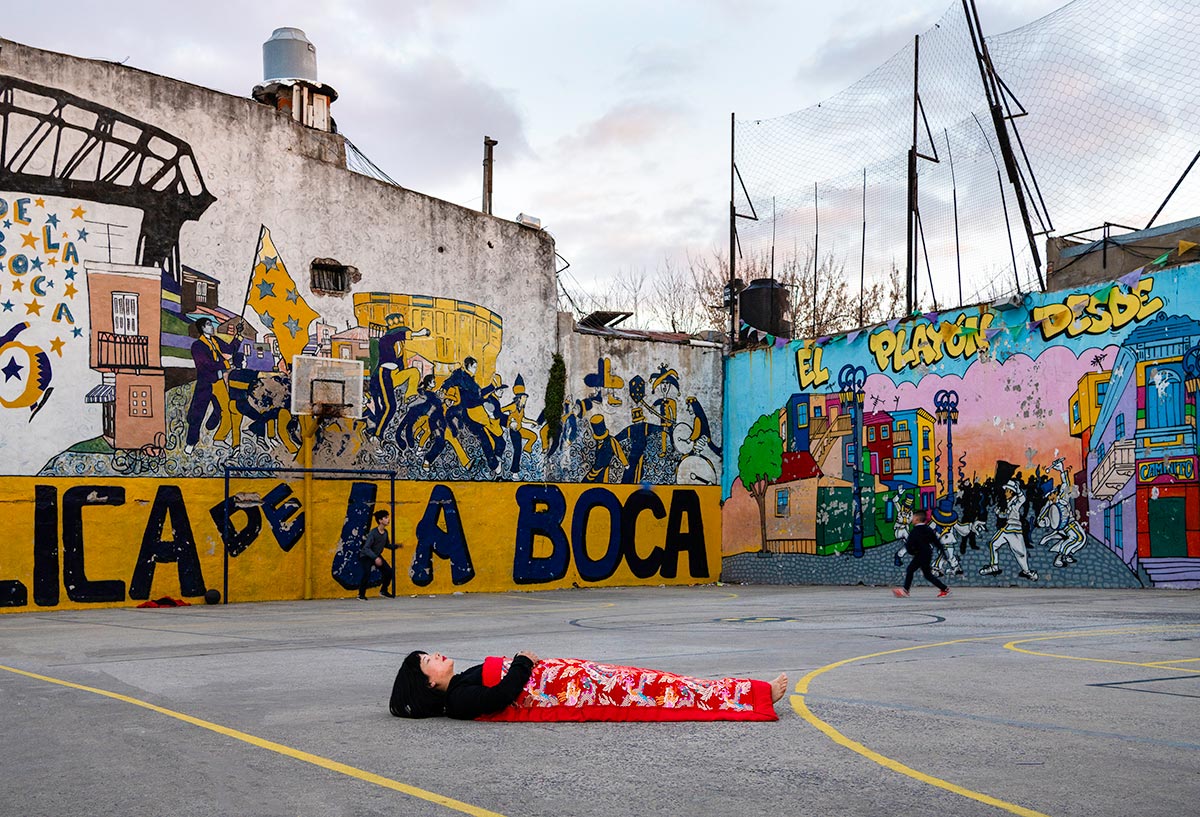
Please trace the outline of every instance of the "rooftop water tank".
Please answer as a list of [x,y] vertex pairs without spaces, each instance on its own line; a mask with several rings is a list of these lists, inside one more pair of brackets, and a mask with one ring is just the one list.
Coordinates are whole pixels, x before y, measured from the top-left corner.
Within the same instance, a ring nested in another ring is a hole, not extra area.
[[761,278],[752,280],[748,286],[739,293],[740,313],[741,319],[755,329],[780,337],[791,337],[791,327],[786,318],[790,308],[790,298],[788,289],[781,283],[773,279]]
[[282,27],[276,29],[268,40],[263,45],[263,61],[264,83],[284,79],[303,79],[318,82],[315,47],[300,28]]

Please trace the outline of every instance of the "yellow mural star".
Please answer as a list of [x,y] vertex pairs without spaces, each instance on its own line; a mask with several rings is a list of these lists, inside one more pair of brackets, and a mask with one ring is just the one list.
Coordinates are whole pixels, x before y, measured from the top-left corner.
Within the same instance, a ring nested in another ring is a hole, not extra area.
[[78,206],[72,209],[72,218],[76,218],[83,219],[86,212],[82,206]]
[[26,304],[27,314],[34,314],[39,315],[43,305],[38,302],[36,299]]
[[23,291],[23,282],[19,279],[14,279],[11,284],[14,291]]
[[51,256],[47,262],[48,266],[54,267],[58,264],[58,260],[56,256]]
[[59,337],[55,337],[51,342],[51,351],[57,353],[59,357],[62,357],[62,349],[64,345],[64,341]]
[[68,283],[64,291],[64,296],[68,297],[73,299],[78,290],[76,288],[73,283]]
[[35,205],[40,208],[45,208],[45,202],[44,198],[36,198],[34,201]]
[[37,236],[31,232],[30,233],[22,234],[23,241],[22,248],[28,246],[36,248],[37,244]]

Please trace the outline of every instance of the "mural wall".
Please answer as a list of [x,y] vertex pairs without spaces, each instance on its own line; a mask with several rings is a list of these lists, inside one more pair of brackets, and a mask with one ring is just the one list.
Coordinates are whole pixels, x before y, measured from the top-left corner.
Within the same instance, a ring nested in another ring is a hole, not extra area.
[[953,584],[1023,586],[1200,587],[1200,492],[1196,414],[1200,367],[1200,298],[1193,283],[1200,264],[1158,269],[1172,257],[1196,255],[1196,246],[1184,241],[1154,262],[1117,281],[1079,290],[1026,295],[1024,301],[923,315],[830,338],[774,342],[730,359],[726,379],[726,437],[730,457],[723,481],[723,576],[732,581],[897,584],[912,510],[925,508],[945,549],[935,568]]
[[[348,172],[341,137],[303,127],[263,105],[114,65],[90,62],[5,42],[0,50],[0,501],[9,515],[28,517],[28,537],[0,543],[1,604],[131,603],[144,590],[145,578],[77,599],[65,583],[55,591],[26,592],[52,576],[51,559],[83,569],[81,506],[125,503],[119,530],[147,529],[142,556],[199,563],[166,582],[176,596],[201,595],[214,586],[209,562],[235,548],[208,524],[183,530],[226,501],[225,475],[277,479],[263,519],[300,517],[285,510],[306,479],[296,469],[317,469],[316,484],[393,474],[404,496],[429,496],[436,507],[478,502],[493,520],[512,519],[510,537],[472,547],[472,576],[463,586],[433,582],[433,589],[509,589],[515,586],[711,579],[700,552],[717,552],[719,492],[714,487],[677,493],[666,485],[716,486],[720,427],[720,352],[699,358],[680,344],[626,343],[620,349],[582,338],[558,324],[552,242],[547,234]],[[240,561],[268,572],[261,580],[246,579],[242,599],[336,595],[345,583],[319,580],[307,561],[259,564],[254,557]],[[117,576],[138,562],[137,546],[106,527],[88,531],[88,565],[110,565]],[[450,516],[422,527],[398,512],[397,525],[412,524],[409,543],[449,562],[457,576]],[[677,525],[696,562],[686,573],[658,565],[663,540],[648,519]],[[306,379],[297,360],[318,357],[361,362],[361,379]],[[514,551],[541,547],[553,552],[554,567],[526,575],[514,567]],[[565,396],[549,413],[543,408],[556,353],[569,360],[559,382]],[[451,483],[542,483],[538,489],[498,485],[461,489]],[[324,525],[350,524],[342,500]],[[558,562],[563,540],[576,550],[568,568]],[[309,409],[293,413],[293,391]],[[582,491],[571,483],[614,486]]]

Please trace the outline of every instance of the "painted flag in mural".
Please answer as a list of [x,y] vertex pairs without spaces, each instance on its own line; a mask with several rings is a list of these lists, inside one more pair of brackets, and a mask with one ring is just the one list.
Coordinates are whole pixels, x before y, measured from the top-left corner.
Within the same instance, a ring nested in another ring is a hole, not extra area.
[[246,303],[257,315],[261,323],[276,336],[281,357],[290,365],[294,356],[301,352],[309,340],[309,326],[319,315],[305,301],[273,243],[269,229],[263,226],[261,230]]

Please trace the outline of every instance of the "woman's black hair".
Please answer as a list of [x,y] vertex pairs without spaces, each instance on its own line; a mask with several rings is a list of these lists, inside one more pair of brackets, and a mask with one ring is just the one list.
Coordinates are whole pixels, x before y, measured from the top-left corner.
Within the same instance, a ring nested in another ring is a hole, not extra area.
[[428,678],[421,667],[421,657],[427,653],[418,650],[410,653],[404,660],[399,670],[394,684],[390,701],[390,713],[397,717],[420,718],[442,715],[445,711],[444,694],[430,687]]

